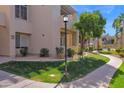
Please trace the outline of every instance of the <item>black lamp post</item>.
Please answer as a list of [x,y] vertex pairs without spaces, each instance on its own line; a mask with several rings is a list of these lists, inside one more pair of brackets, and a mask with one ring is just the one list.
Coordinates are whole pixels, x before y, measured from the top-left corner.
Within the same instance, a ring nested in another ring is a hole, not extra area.
[[64,16],[63,20],[64,18],[65,28],[65,76],[67,73],[67,28],[68,16]]

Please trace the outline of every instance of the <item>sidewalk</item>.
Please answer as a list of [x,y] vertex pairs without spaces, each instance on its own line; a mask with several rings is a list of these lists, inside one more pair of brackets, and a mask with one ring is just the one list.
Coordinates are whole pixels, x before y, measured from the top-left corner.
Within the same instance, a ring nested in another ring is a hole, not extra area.
[[1,71],[0,69],[0,88],[52,88],[57,84],[52,84],[40,82],[37,82],[32,80],[26,79],[22,77],[9,73],[8,73],[4,71]]
[[63,84],[63,87],[70,88],[106,88],[108,87],[112,77],[116,71],[122,63],[122,60],[118,58],[108,55],[103,55],[110,58],[110,61],[106,64],[101,67],[90,73],[86,76],[78,80]]
[[0,56],[0,64],[8,62],[12,60],[12,58],[10,57],[4,57]]

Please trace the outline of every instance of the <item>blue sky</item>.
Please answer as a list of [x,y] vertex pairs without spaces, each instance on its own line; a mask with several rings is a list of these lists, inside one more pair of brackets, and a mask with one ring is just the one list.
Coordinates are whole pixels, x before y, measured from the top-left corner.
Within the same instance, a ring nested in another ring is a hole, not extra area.
[[91,12],[95,10],[100,10],[103,15],[107,20],[107,23],[105,28],[106,32],[107,33],[111,35],[115,35],[115,29],[112,28],[112,24],[114,19],[118,17],[120,14],[124,12],[124,6],[117,5],[119,6],[115,5],[116,6],[112,5],[105,5],[107,6],[103,5],[73,5],[75,6],[71,6],[77,11],[78,17],[82,12],[86,12],[85,11]]

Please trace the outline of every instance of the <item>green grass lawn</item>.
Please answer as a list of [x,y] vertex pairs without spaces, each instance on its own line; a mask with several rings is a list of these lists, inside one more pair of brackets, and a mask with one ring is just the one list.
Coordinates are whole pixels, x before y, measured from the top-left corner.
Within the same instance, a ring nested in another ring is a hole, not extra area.
[[105,54],[109,54],[115,55],[119,54],[115,51],[100,51],[100,53]]
[[[63,78],[64,66],[64,62],[60,61],[61,62],[10,62],[2,64],[0,64],[0,69],[5,71],[19,75],[24,77],[30,79],[43,82],[56,83],[61,80],[62,76]],[[68,62],[68,74],[69,72],[68,78],[65,79],[65,83],[66,82],[70,81],[75,80],[86,75],[88,73],[103,65],[110,60],[109,59],[109,58],[99,55],[91,54],[90,55],[79,61],[75,62]]]
[[110,83],[110,87],[113,88],[124,88],[124,62],[116,72],[113,77]]

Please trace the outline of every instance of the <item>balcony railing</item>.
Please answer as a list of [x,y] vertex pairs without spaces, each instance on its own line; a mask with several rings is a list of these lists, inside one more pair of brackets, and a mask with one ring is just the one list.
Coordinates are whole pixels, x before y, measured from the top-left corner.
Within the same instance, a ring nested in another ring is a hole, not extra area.
[[62,5],[61,8],[61,17],[60,15],[61,19],[61,28],[64,28],[63,16],[66,15],[68,15],[69,20],[67,24],[68,29],[72,29],[73,27],[74,21],[75,21],[77,17],[76,16],[76,12],[71,6],[67,5]]
[[62,5],[61,8],[61,15],[67,15],[72,14],[77,12],[71,7],[72,6],[67,5]]
[[[73,28],[74,20],[70,14],[69,17],[69,21],[67,23],[67,27],[68,29],[72,29]],[[63,19],[63,16],[59,17],[61,18],[61,28],[62,28],[66,27],[64,25]]]

